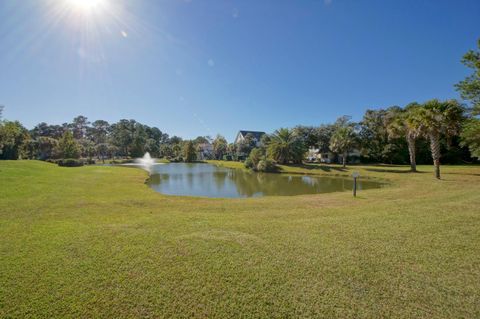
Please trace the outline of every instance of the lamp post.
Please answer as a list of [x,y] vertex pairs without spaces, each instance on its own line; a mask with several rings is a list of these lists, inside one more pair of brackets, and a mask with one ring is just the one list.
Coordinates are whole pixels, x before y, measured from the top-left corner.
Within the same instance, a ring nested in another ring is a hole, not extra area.
[[361,175],[357,172],[353,172],[352,176],[353,176],[354,181],[353,186],[353,196],[356,197],[357,185],[357,178]]

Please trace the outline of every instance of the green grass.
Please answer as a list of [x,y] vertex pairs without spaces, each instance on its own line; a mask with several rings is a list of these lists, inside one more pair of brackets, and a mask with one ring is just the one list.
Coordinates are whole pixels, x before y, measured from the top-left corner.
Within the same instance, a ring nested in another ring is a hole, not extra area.
[[290,197],[272,197],[245,199],[211,199],[163,196],[149,189],[144,183],[146,175],[143,171],[131,168],[90,166],[78,168],[62,168],[52,164],[33,161],[1,161],[0,166],[0,318],[69,318],[197,317],[202,318],[313,318],[480,318],[480,166],[442,167],[443,181],[434,180],[431,166],[419,166],[421,173],[407,173],[408,167],[374,166],[357,166],[343,171],[339,166],[307,165],[303,167],[281,167],[284,172],[337,175],[349,175],[357,169],[363,177],[388,179],[390,187],[360,192],[356,199],[349,192]]

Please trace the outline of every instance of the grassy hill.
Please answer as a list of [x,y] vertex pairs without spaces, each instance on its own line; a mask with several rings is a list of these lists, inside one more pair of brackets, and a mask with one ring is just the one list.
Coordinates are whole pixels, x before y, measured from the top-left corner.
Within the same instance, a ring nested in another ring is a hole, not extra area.
[[[261,318],[312,317],[323,318],[476,318],[480,317],[480,166],[442,167],[443,180],[434,180],[432,166],[420,166],[417,174],[408,173],[406,166],[355,166],[362,176],[383,179],[390,183],[390,187],[360,192],[356,199],[349,192],[289,197],[273,197],[242,199],[212,199],[166,196],[156,193],[144,185],[146,173],[132,168],[92,166],[77,168],[63,168],[37,161],[0,161],[0,317],[42,317],[46,318],[89,317],[120,318],[136,317]],[[301,167],[282,167],[283,171],[309,174],[350,175],[353,169],[342,170],[339,166],[308,165]]]

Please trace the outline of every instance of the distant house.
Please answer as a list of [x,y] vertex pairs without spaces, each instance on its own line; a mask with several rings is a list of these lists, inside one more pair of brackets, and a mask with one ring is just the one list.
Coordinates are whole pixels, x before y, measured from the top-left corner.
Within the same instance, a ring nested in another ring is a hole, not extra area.
[[240,130],[237,135],[234,143],[237,144],[243,142],[248,134],[250,134],[252,135],[257,147],[260,146],[261,146],[261,138],[266,134],[265,132],[257,131],[252,131]]
[[[343,157],[341,154],[337,154],[330,152],[322,152],[317,148],[311,147],[308,151],[307,156],[306,154],[307,161],[311,162],[330,163],[342,163]],[[359,149],[353,149],[348,153],[347,160],[350,163],[359,163],[360,153]]]
[[197,145],[197,160],[205,160],[212,159],[213,157],[213,145],[210,143],[202,143]]
[[309,162],[322,162],[322,155],[326,155],[327,154],[322,154],[319,149],[314,147],[310,147],[306,155],[306,160]]

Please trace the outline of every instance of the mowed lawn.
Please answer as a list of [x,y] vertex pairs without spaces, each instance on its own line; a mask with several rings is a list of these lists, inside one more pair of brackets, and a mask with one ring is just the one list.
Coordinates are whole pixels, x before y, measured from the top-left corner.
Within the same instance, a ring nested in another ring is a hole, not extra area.
[[[132,168],[92,166],[79,168],[61,168],[49,163],[33,161],[0,161],[0,318],[176,318],[302,318],[480,318],[480,166],[442,166],[443,180],[435,180],[431,166],[419,166],[421,173],[407,173],[407,166],[371,166],[353,167],[363,176],[388,180],[388,187],[360,192],[355,200],[349,192],[289,197],[272,197],[245,199],[210,199],[162,196],[145,186],[146,172]],[[300,173],[338,175],[350,175],[354,169],[341,170],[339,166],[310,165],[283,169]]]

